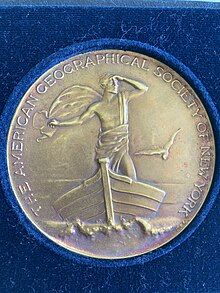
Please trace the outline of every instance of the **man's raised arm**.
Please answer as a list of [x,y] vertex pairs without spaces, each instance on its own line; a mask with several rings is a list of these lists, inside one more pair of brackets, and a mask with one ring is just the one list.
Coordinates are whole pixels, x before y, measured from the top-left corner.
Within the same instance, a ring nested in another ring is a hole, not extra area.
[[113,77],[119,81],[123,81],[129,84],[130,85],[135,88],[135,91],[131,91],[130,98],[137,97],[138,97],[144,93],[147,92],[148,88],[149,87],[144,84],[138,81],[128,78],[116,75]]

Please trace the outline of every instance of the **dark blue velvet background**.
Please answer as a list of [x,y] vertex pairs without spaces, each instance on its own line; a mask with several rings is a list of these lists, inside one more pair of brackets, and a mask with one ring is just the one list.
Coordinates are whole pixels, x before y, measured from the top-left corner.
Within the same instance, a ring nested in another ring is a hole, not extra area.
[[[210,9],[151,9],[107,8],[103,9],[91,8],[84,9],[67,7],[27,8],[0,8],[0,59],[1,71],[0,88],[1,94],[0,113],[14,87],[27,72],[44,58],[62,48],[77,42],[108,37],[113,38],[136,40],[153,45],[170,53],[188,66],[203,83],[209,92],[216,105],[220,111],[220,99],[217,93],[219,66],[217,51],[219,44],[219,36],[217,30],[220,24],[219,19],[220,15],[219,11]],[[0,205],[1,220],[0,225],[1,236],[0,243],[0,292],[87,292],[106,291],[115,292],[119,290],[137,292],[207,292],[220,291],[219,241],[219,196],[205,220],[191,237],[171,252],[146,264],[129,267],[113,268],[88,267],[88,265],[80,265],[55,253],[28,234],[24,227],[19,223],[18,218],[1,190]]]

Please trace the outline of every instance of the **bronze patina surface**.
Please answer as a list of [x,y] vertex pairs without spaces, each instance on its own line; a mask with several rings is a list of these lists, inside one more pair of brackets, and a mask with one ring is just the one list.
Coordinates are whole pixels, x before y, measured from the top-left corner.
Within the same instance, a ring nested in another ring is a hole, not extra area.
[[131,257],[149,252],[165,244],[178,235],[194,218],[204,202],[210,187],[214,170],[215,156],[215,147],[212,129],[207,113],[199,98],[186,81],[172,69],[159,61],[139,53],[117,50],[103,50],[75,56],[56,65],[43,74],[28,90],[21,100],[12,120],[8,136],[7,157],[10,180],[15,195],[22,209],[31,222],[45,235],[59,245],[74,252],[97,258],[114,259]]

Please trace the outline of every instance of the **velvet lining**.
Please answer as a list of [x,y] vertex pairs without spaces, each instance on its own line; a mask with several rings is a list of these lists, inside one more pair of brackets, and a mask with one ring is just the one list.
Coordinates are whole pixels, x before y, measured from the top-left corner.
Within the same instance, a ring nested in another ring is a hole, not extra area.
[[[63,34],[62,30],[65,24],[69,27],[64,29],[65,33],[72,30],[71,22],[75,28],[83,32],[77,32],[75,38],[77,42],[81,41],[58,51],[42,61],[33,69],[25,75],[35,61],[50,54],[53,50],[57,50],[57,46],[52,40],[51,35],[47,43],[45,31],[41,40],[39,28],[35,28],[32,36],[27,25],[34,26],[24,19],[24,9],[21,14],[23,22],[18,20],[18,25],[14,24],[8,34],[5,26],[4,33],[4,53],[1,59],[5,58],[5,71],[13,81],[7,87],[7,78],[3,78],[1,88],[4,93],[1,103],[1,107],[7,102],[1,117],[1,126],[0,130],[1,136],[0,152],[2,184],[4,191],[1,201],[7,197],[18,215],[21,222],[29,232],[53,250],[73,261],[90,265],[115,267],[116,272],[119,266],[140,265],[159,257],[177,247],[195,231],[204,220],[212,206],[219,192],[220,180],[220,163],[219,159],[220,145],[219,131],[220,127],[219,108],[219,100],[216,94],[215,84],[217,80],[217,68],[213,68],[217,59],[213,47],[208,48],[207,46],[212,44],[216,50],[216,37],[214,31],[210,35],[208,26],[204,31],[204,24],[197,23],[208,18],[211,26],[215,21],[216,14],[212,17],[213,12],[202,10],[200,15],[190,11],[183,10],[161,9],[156,13],[150,9],[126,9],[122,12],[118,9],[92,9],[88,11],[72,8],[71,12],[73,18],[75,15],[75,21],[61,23],[52,15],[53,23],[61,35],[53,40],[63,47],[69,43],[68,34]],[[113,261],[97,260],[72,253],[54,244],[34,228],[30,222],[24,215],[17,203],[10,186],[7,169],[6,154],[6,139],[9,126],[15,110],[22,96],[32,83],[44,72],[55,64],[73,55],[90,51],[103,49],[120,49],[134,51],[151,56],[165,63],[178,72],[194,89],[199,96],[207,110],[213,127],[216,144],[216,167],[212,186],[206,201],[194,220],[180,235],[166,245],[148,254],[129,259]],[[22,51],[22,44],[17,44],[14,36],[14,47],[20,50],[15,55],[17,59],[12,55],[6,49],[14,53],[13,44],[9,41],[8,47],[5,43],[10,34],[17,33],[19,41],[25,42],[25,29],[29,37],[30,48],[24,45],[25,55]],[[39,27],[48,29],[48,35],[52,30],[49,23],[45,23],[42,13],[31,8],[30,13],[37,15],[40,22]],[[65,10],[57,8],[45,8],[44,12],[58,16],[65,15]],[[4,202],[2,208],[3,219],[9,217],[9,221],[16,220],[16,216],[5,215],[5,211],[12,213],[8,205]],[[169,29],[174,20],[178,23],[179,31],[172,35]],[[0,14],[5,14],[3,21],[8,19],[15,10],[10,8],[6,12],[0,9]],[[25,233],[22,227],[18,223],[16,228],[11,228],[11,233]],[[14,82],[15,86],[17,82],[25,74],[23,78],[15,88],[11,96],[7,98]],[[103,18],[108,15],[109,23],[112,23],[111,33],[109,33],[107,20]],[[208,92],[198,78],[193,74],[191,70],[195,72],[205,84]],[[157,36],[142,36],[145,31]],[[178,60],[166,52],[175,52]],[[77,11],[83,18],[81,27]],[[34,50],[34,56],[29,58],[30,50]],[[21,64],[25,59],[29,59],[29,63]],[[88,16],[89,31],[85,21]],[[19,35],[19,29],[24,30],[21,34],[22,39]],[[48,257],[54,258],[52,250]],[[182,64],[180,60],[185,61],[188,67]],[[137,26],[137,17],[141,19]],[[28,19],[29,11],[25,10]],[[52,51],[48,46],[52,44]],[[41,48],[48,48],[43,52]],[[155,46],[148,45],[147,41]],[[37,34],[38,44],[35,39]],[[209,45],[204,40],[209,40]],[[219,220],[214,217],[214,222]],[[93,11],[99,14],[99,18]],[[15,65],[19,65],[15,71]],[[179,289],[183,288],[179,283]],[[129,18],[129,11],[132,13]],[[124,282],[124,289],[127,287]],[[120,39],[118,33],[120,29]],[[73,39],[74,34],[70,34]],[[200,51],[204,51],[202,56]],[[167,266],[166,271],[170,271]],[[184,257],[184,251],[181,256]],[[98,270],[96,276],[98,279]],[[202,59],[204,55],[206,59]]]

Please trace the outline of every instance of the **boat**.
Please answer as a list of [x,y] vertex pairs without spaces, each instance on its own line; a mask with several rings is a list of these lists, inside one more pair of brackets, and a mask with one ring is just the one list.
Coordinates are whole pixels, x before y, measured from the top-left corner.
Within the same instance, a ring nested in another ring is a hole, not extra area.
[[134,180],[127,176],[116,173],[109,169],[108,160],[104,160],[103,162],[100,162],[100,168],[91,178],[84,180],[81,184],[65,193],[54,202],[53,206],[62,219],[68,222],[73,222],[77,219],[87,223],[97,223],[97,221],[105,215],[106,222],[112,225],[115,225],[117,221],[117,216],[147,218],[153,213],[158,211],[166,195],[165,191],[149,184]]

